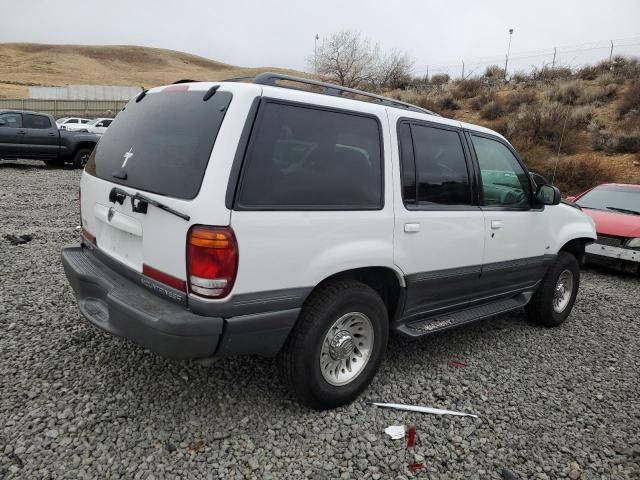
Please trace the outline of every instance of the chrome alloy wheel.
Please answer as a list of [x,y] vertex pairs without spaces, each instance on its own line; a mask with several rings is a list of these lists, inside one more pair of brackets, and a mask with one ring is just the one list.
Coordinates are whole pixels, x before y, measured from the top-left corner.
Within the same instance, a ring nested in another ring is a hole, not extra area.
[[361,312],[351,312],[340,317],[329,329],[324,339],[319,359],[321,371],[324,378],[330,385],[339,386],[347,384],[354,380],[364,369],[370,357],[374,340],[374,332],[371,320]]
[[553,308],[556,313],[562,313],[569,303],[573,292],[574,284],[574,275],[569,269],[565,269],[561,273],[558,278],[553,296]]

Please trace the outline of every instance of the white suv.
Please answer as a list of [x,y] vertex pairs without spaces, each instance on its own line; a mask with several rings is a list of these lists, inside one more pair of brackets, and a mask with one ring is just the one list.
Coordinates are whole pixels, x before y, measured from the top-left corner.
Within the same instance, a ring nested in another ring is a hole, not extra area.
[[[283,380],[300,400],[315,408],[331,408],[351,401],[370,384],[382,361],[390,331],[413,338],[524,307],[530,319],[549,327],[561,324],[570,313],[578,291],[580,262],[584,259],[585,246],[596,238],[593,222],[577,208],[561,203],[558,189],[548,185],[536,186],[511,145],[502,136],[488,129],[447,119],[409,104],[337,86],[274,74],[261,74],[250,82],[184,83],[150,89],[131,101],[112,123],[93,152],[81,180],[82,245],[64,248],[63,264],[83,315],[97,327],[135,342],[159,354],[176,358],[221,357],[239,354],[277,355]],[[318,94],[291,87],[313,87]]]

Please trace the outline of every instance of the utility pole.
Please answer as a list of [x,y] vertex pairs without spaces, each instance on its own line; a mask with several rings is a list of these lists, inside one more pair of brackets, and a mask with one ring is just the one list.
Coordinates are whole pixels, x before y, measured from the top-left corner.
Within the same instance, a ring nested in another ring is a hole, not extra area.
[[465,76],[465,69],[464,60],[462,60],[462,70],[461,79],[464,80]]
[[553,59],[552,64],[552,71],[555,67],[556,53],[556,48],[554,47]]
[[613,40],[611,40],[611,44],[610,55],[609,62],[611,65],[613,52],[614,43],[613,45]]
[[511,40],[512,40],[513,28],[509,29],[509,39],[508,48],[506,56],[504,72],[504,79],[506,82],[507,77],[507,73],[508,61],[510,52]]
[[320,38],[318,34],[316,34],[314,40],[314,67],[316,75],[318,73],[317,56],[317,42],[319,39]]

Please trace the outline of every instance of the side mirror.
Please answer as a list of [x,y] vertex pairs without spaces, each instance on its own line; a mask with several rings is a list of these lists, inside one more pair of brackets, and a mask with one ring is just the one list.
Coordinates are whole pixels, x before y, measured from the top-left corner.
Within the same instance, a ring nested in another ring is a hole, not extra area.
[[538,186],[536,193],[536,199],[540,204],[547,205],[558,205],[561,200],[561,194],[558,188],[554,186],[546,184]]

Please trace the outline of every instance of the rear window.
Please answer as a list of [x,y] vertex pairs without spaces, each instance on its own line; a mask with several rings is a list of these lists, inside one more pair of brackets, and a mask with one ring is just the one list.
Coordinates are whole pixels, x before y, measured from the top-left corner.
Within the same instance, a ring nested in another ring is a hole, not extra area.
[[204,91],[173,91],[147,94],[138,104],[133,100],[121,111],[100,140],[86,168],[87,172],[105,180],[133,188],[182,199],[192,199],[197,195],[219,130],[232,97],[229,92],[217,92],[208,101],[203,101]]
[[247,152],[238,200],[238,207],[247,208],[327,210],[346,209],[378,209],[382,207],[382,158],[380,129],[378,121],[372,117],[344,112],[273,102],[269,101],[261,105],[258,117]]

